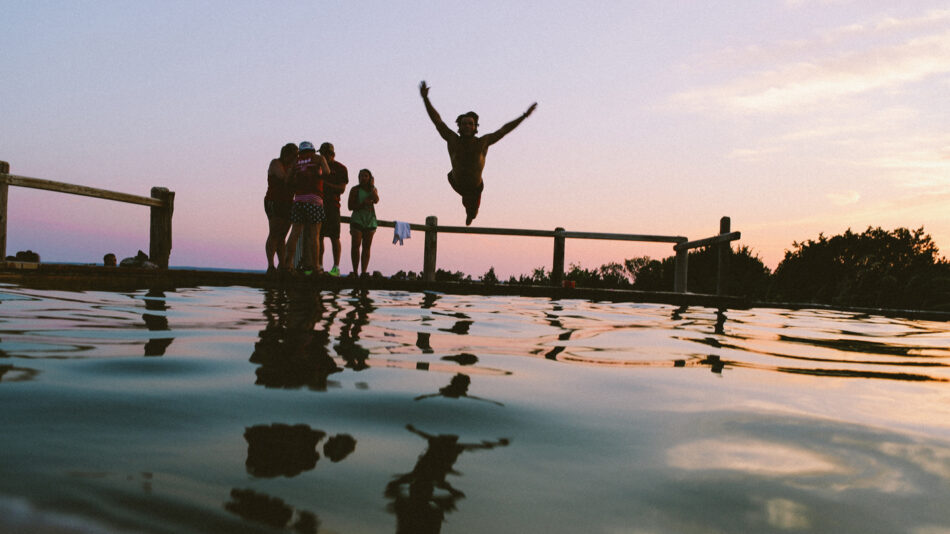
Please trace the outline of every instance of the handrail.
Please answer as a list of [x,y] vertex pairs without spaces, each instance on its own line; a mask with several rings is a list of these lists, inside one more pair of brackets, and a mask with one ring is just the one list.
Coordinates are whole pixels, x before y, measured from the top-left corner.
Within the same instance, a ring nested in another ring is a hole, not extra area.
[[680,250],[696,248],[713,245],[736,240],[741,238],[741,232],[737,231],[718,235],[707,238],[684,242],[674,245],[674,250],[678,251]]
[[149,253],[150,260],[161,267],[167,268],[172,244],[172,219],[175,193],[163,187],[152,187],[150,197],[129,194],[62,182],[9,174],[9,166],[7,162],[0,161],[0,262],[6,257],[7,204],[9,186],[13,186],[58,192],[146,206],[150,207],[150,230]]
[[[554,239],[554,253],[551,277],[552,284],[560,285],[564,272],[565,239],[587,239],[674,243],[675,259],[674,292],[686,292],[688,249],[706,246],[717,246],[719,256],[717,278],[717,294],[722,294],[722,280],[726,265],[728,243],[741,237],[741,232],[730,232],[730,219],[724,216],[720,221],[719,235],[691,241],[682,236],[675,236],[568,231],[560,227],[553,230],[541,230],[460,226],[439,226],[435,216],[428,216],[425,224],[409,223],[410,229],[425,232],[423,271],[425,281],[435,281],[437,233],[546,237]],[[151,227],[150,258],[161,266],[167,268],[171,245],[171,219],[175,194],[165,188],[152,188],[151,198],[66,183],[9,174],[9,164],[0,161],[0,259],[6,256],[6,241],[7,186],[11,185],[66,193],[149,206],[151,210]],[[396,221],[377,220],[378,226],[395,227]],[[341,222],[351,222],[351,217],[341,216]]]
[[67,183],[9,174],[0,175],[0,181],[9,185],[59,192],[141,205],[157,207],[165,207],[165,202],[159,199],[134,195]]
[[[570,231],[564,231],[560,233],[554,230],[541,230],[483,227],[448,226],[438,225],[434,228],[441,233],[520,236],[533,237],[556,237],[561,234],[566,238],[627,241],[681,243],[686,242],[688,238],[681,236],[673,236],[590,232]],[[412,230],[423,231],[431,230],[433,228],[424,224],[409,223]],[[379,226],[394,227],[395,221],[376,220]],[[349,222],[351,217],[341,216],[341,222]]]
[[[722,280],[727,267],[725,257],[721,245],[740,238],[741,232],[730,232],[730,221],[728,217],[723,217],[720,222],[720,234],[712,237],[689,241],[686,237],[676,236],[569,231],[559,228],[552,230],[542,230],[438,225],[436,216],[428,216],[426,224],[409,223],[410,229],[425,232],[423,271],[423,279],[430,282],[435,281],[437,238],[438,233],[445,233],[539,237],[554,238],[554,251],[551,278],[553,284],[560,285],[564,275],[565,240],[569,238],[574,239],[590,239],[673,243],[675,252],[674,285],[674,292],[686,292],[688,249],[704,246],[720,246],[717,279],[717,294],[722,294],[723,287]],[[395,221],[377,220],[378,226],[395,227]],[[347,216],[341,216],[341,222],[350,222],[351,218]]]

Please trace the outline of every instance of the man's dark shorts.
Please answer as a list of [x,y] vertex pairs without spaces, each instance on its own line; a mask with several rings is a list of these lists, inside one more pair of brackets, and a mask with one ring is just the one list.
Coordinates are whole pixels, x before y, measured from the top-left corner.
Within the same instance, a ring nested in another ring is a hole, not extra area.
[[265,212],[269,220],[274,218],[288,220],[290,219],[292,206],[292,202],[281,202],[269,199],[265,199]]
[[331,201],[324,206],[326,218],[321,227],[321,237],[336,238],[338,239],[340,235],[340,208],[334,205]]

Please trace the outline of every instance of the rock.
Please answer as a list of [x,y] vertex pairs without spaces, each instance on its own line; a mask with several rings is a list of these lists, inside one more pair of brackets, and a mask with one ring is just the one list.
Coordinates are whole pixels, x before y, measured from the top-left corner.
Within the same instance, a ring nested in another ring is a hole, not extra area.
[[158,265],[150,261],[147,255],[143,251],[139,250],[136,256],[124,258],[119,264],[120,267],[142,268],[151,269],[157,269]]
[[40,258],[39,254],[30,250],[25,251],[18,251],[15,256],[11,258],[9,257],[7,258],[14,261],[18,261],[40,263]]

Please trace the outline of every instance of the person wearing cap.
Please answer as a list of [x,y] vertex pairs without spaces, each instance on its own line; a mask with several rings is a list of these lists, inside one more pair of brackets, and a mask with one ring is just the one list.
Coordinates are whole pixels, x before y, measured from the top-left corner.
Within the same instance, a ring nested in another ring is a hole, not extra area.
[[428,97],[429,88],[424,80],[419,88],[428,115],[440,135],[447,143],[452,169],[448,174],[448,180],[453,189],[462,196],[462,202],[466,212],[466,225],[470,225],[477,214],[484,185],[482,175],[488,148],[509,133],[534,111],[538,103],[533,103],[521,116],[509,122],[496,131],[481,137],[476,136],[478,124],[478,115],[472,111],[461,115],[456,119],[458,133],[451,131],[434,108]]
[[320,145],[320,154],[327,162],[330,172],[324,180],[323,187],[324,208],[326,219],[321,226],[320,246],[321,252],[319,258],[321,266],[323,264],[324,238],[329,238],[330,242],[333,261],[333,266],[329,272],[330,276],[339,276],[339,266],[341,253],[340,234],[340,202],[341,194],[345,192],[348,181],[348,172],[346,167],[335,159],[335,150],[333,144],[325,142]]
[[302,260],[304,274],[310,274],[315,269],[319,275],[323,273],[317,261],[320,257],[319,246],[320,242],[318,238],[321,224],[325,218],[323,197],[323,181],[330,171],[325,159],[317,153],[312,142],[304,141],[299,144],[299,151],[293,171],[294,202],[291,211],[291,232],[287,243],[285,259],[291,264],[296,253],[297,242],[302,232],[307,236],[310,247],[305,246],[304,251],[309,253]]
[[268,185],[264,200],[265,210],[269,225],[269,232],[265,245],[268,266],[267,273],[271,274],[275,272],[274,258],[276,255],[279,267],[284,264],[285,239],[291,224],[290,217],[294,193],[290,182],[292,170],[297,159],[298,147],[293,142],[282,146],[279,158],[271,160],[267,175]]

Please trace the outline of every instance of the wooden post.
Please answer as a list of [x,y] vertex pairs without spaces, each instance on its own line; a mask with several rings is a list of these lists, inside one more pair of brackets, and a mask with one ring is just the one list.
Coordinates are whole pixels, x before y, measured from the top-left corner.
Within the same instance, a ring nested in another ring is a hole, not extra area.
[[688,261],[688,249],[685,247],[676,251],[674,266],[675,270],[674,277],[674,292],[681,293],[685,293],[687,289]]
[[553,286],[558,286],[562,285],[564,273],[565,243],[564,228],[558,227],[555,230],[553,260],[550,279]]
[[172,218],[175,193],[163,187],[152,187],[150,196],[164,202],[163,207],[150,207],[150,233],[149,260],[163,268],[168,268],[170,252],[172,247]]
[[437,262],[437,228],[438,224],[436,216],[426,216],[426,223],[424,250],[423,279],[427,282],[434,282]]
[[[716,295],[722,295],[725,293],[727,281],[729,256],[731,255],[731,242],[722,242],[717,245],[717,254],[718,258],[717,265],[717,276]],[[731,219],[725,216],[720,219],[720,234],[727,234],[731,232]]]
[[[6,255],[7,218],[8,190],[8,184],[4,181],[0,181],[0,262],[5,261]],[[4,161],[0,161],[0,174],[9,174],[9,163]]]

